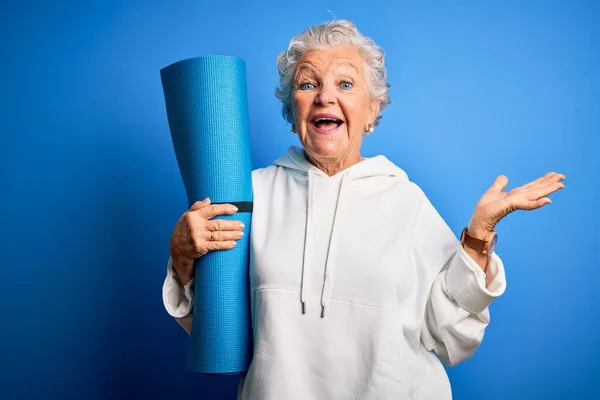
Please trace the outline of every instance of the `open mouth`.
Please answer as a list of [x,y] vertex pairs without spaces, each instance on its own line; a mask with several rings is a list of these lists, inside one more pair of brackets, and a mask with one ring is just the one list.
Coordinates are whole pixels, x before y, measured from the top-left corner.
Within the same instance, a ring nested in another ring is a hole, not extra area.
[[325,115],[324,114],[320,114],[314,116],[311,121],[315,128],[320,131],[329,131],[334,130],[340,127],[344,122],[343,120],[333,115],[329,114]]

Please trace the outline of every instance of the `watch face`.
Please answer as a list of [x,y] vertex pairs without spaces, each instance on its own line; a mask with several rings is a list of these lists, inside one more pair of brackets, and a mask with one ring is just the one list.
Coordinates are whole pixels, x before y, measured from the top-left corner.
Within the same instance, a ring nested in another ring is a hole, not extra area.
[[498,236],[499,235],[495,234],[492,239],[489,246],[489,250],[488,253],[491,254],[494,252],[496,245],[498,237]]

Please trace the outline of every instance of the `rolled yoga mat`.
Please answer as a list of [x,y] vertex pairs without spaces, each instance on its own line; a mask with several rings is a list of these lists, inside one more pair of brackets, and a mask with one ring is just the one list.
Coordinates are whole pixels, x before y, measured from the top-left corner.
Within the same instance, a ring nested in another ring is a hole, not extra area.
[[206,56],[179,61],[160,70],[169,125],[177,161],[190,206],[196,201],[209,197],[212,203],[233,203],[240,210],[232,216],[219,216],[214,219],[240,220],[245,224],[244,235],[233,249],[212,251],[195,262],[195,291],[192,330],[187,362],[187,369],[207,374],[237,374],[247,371],[252,357],[252,336],[250,314],[249,269],[249,248],[252,195],[250,143],[245,67],[245,61],[231,56]]

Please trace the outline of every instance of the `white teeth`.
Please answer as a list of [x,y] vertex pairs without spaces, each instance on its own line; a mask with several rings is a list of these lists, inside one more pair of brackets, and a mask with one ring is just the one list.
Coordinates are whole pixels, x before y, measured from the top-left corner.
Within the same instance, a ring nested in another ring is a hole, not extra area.
[[316,122],[341,122],[341,120],[332,119],[326,118],[322,118],[324,119],[318,119],[314,121]]

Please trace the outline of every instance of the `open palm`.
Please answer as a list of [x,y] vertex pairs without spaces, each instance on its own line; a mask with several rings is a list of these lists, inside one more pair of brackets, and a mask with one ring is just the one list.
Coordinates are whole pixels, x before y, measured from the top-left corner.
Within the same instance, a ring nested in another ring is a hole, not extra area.
[[476,206],[471,223],[475,226],[482,230],[492,231],[497,223],[508,214],[516,210],[534,210],[552,202],[547,196],[565,187],[562,182],[566,177],[560,173],[550,172],[541,177],[507,192],[502,191],[508,186],[508,179],[505,175],[498,176],[493,184],[484,194],[479,200]]

